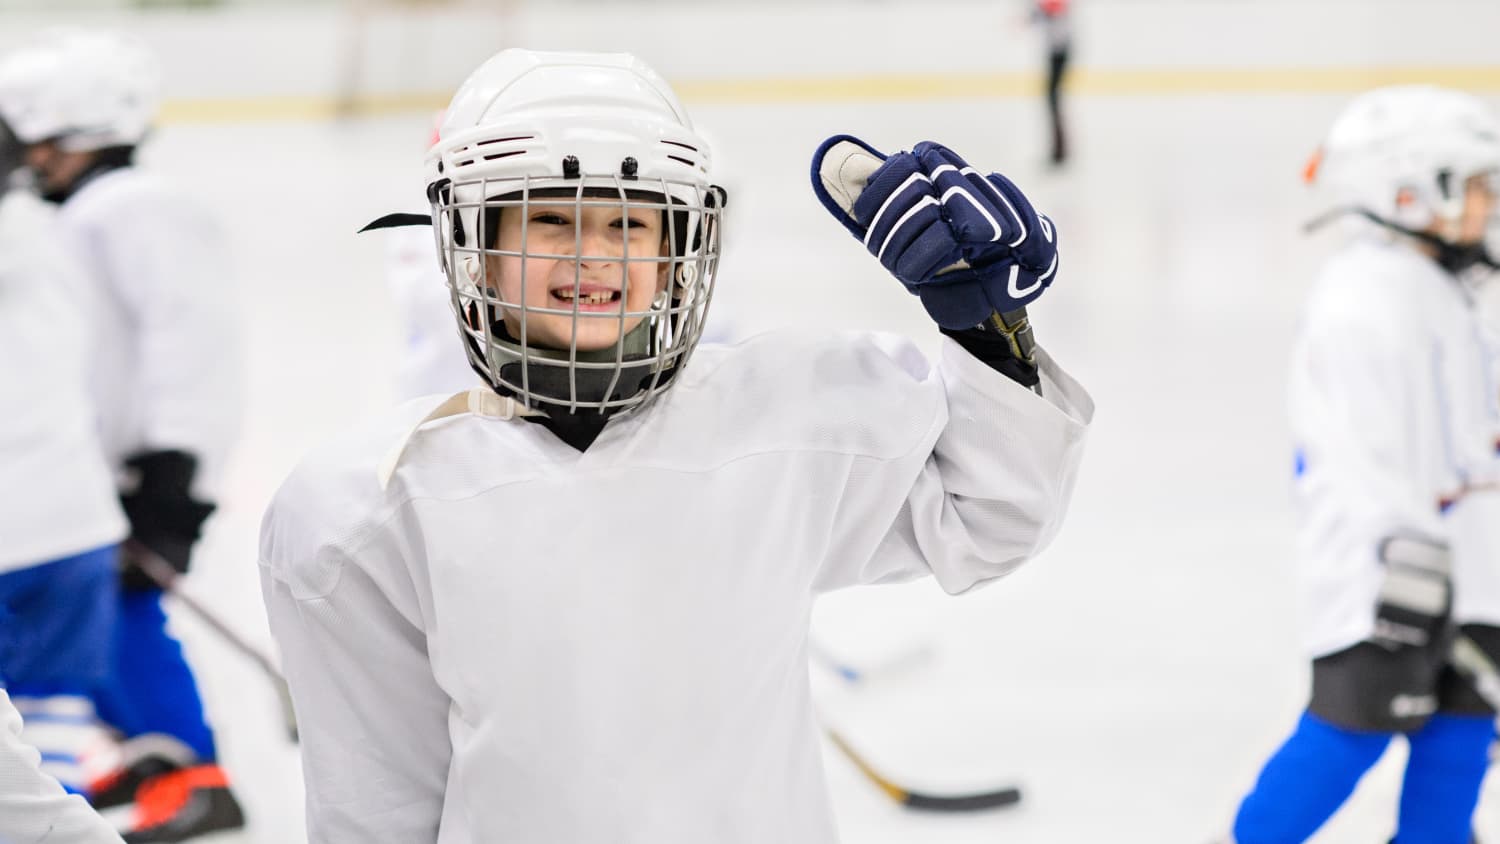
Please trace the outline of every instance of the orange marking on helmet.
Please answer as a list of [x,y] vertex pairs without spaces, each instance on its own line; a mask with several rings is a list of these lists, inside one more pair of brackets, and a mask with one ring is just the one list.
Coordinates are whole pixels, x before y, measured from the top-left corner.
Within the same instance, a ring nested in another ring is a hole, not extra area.
[[1321,166],[1323,158],[1323,150],[1319,147],[1312,154],[1304,166],[1302,177],[1305,184],[1310,185],[1314,184]]

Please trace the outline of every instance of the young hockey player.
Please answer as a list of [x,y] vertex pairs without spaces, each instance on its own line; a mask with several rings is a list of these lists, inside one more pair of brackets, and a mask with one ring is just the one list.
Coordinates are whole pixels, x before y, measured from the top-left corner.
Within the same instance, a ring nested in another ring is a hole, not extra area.
[[30,190],[10,187],[22,150],[5,122],[0,119],[0,356],[9,363],[0,368],[0,394],[5,395],[6,411],[0,415],[0,488],[9,491],[0,514],[0,683],[28,717],[22,738],[40,750],[42,770],[73,791],[83,791],[90,777],[111,765],[110,742],[94,721],[93,691],[108,675],[109,639],[116,598],[116,553],[127,529],[96,432],[88,394],[85,345],[91,327],[79,312],[88,288],[57,235],[55,216]]
[[[426,227],[396,227],[386,232],[386,280],[402,329],[402,346],[398,361],[397,394],[404,399],[439,393],[448,394],[480,384],[470,364],[464,348],[456,339],[452,299],[442,267],[434,259],[432,230]],[[703,343],[729,342],[731,330],[722,301],[717,302],[700,338]],[[438,142],[443,113],[439,112],[435,117],[428,144],[429,149]]]
[[262,585],[302,725],[309,833],[316,842],[421,841],[814,842],[836,837],[822,780],[806,659],[807,618],[816,593],[841,587],[931,575],[954,594],[1007,574],[1040,550],[1060,526],[1092,407],[1084,391],[1032,344],[1021,308],[1045,290],[1057,268],[1053,228],[1003,176],[982,176],[935,143],[886,158],[847,136],[831,139],[814,155],[813,176],[821,199],[920,299],[948,336],[936,366],[901,338],[767,333],[735,345],[695,348],[716,269],[725,194],[711,183],[709,151],[663,80],[632,56],[509,50],[484,63],[457,92],[429,161],[428,194],[468,358],[489,387],[411,403],[310,456],[282,486],[262,524]]
[[[90,359],[99,425],[105,450],[123,484],[118,492],[131,528],[124,556],[146,550],[186,570],[203,522],[212,511],[216,485],[239,416],[240,366],[233,289],[220,236],[202,210],[133,162],[151,123],[159,100],[160,74],[151,54],[125,38],[101,33],[69,31],[50,34],[0,60],[0,111],[25,147],[25,158],[47,198],[59,204],[60,228],[86,262],[92,287],[77,305],[95,311]],[[127,564],[119,592],[110,675],[94,694],[99,715],[125,736],[125,767],[91,789],[100,807],[136,800],[140,820],[126,839],[133,842],[177,841],[196,833],[242,825],[241,813],[227,786],[194,680],[179,644],[167,634],[160,589]]]
[[1464,94],[1430,87],[1400,87],[1373,91],[1354,100],[1334,123],[1311,173],[1336,196],[1336,214],[1349,216],[1358,233],[1327,263],[1309,298],[1295,351],[1290,395],[1300,516],[1299,549],[1306,651],[1312,659],[1312,697],[1292,735],[1267,763],[1239,810],[1233,829],[1236,844],[1289,844],[1306,840],[1337,810],[1395,735],[1404,735],[1411,747],[1400,804],[1396,844],[1470,844],[1472,815],[1495,736],[1494,713],[1449,658],[1457,637],[1500,659],[1500,541],[1500,496],[1494,488],[1498,390],[1478,323],[1471,281],[1496,267],[1483,238],[1495,215],[1500,157],[1500,122],[1481,102]]

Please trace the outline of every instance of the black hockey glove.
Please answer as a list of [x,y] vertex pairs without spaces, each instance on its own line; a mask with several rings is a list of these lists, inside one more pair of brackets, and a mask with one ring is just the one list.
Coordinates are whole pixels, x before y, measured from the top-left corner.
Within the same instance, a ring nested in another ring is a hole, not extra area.
[[[215,509],[215,504],[194,499],[190,490],[197,468],[197,458],[183,451],[169,450],[140,453],[126,460],[125,465],[132,476],[121,496],[121,503],[131,526],[131,538],[166,560],[181,574],[189,568],[192,547],[200,536],[203,523]],[[131,563],[127,559],[122,574],[122,586],[133,589],[149,588],[156,585]]]
[[1452,601],[1449,552],[1445,546],[1425,540],[1400,536],[1384,539],[1377,554],[1386,569],[1380,592],[1372,641],[1390,650],[1405,646],[1424,648],[1435,647],[1435,653],[1444,654],[1450,633],[1450,616]]

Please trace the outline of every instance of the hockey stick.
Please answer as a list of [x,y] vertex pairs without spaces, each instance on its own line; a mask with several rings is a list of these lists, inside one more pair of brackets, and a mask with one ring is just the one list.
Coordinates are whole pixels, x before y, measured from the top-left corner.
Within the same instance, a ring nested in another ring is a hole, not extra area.
[[[896,802],[913,809],[943,812],[970,812],[1013,805],[1021,800],[1021,792],[1018,787],[1010,786],[982,792],[953,795],[942,795],[915,791],[898,785],[878,771],[859,755],[842,735],[827,724],[823,718],[824,730],[829,739],[855,766],[863,774]],[[868,674],[839,660],[815,641],[809,641],[810,660],[851,685],[859,685]],[[920,648],[898,661],[904,663],[929,656],[927,648]]]
[[833,744],[872,782],[895,801],[912,809],[950,813],[979,811],[1013,805],[1021,801],[1021,790],[1016,787],[1005,787],[988,791],[953,795],[935,794],[916,791],[898,785],[874,769],[864,758],[860,756],[838,732],[824,724],[825,733]]
[[124,557],[128,564],[138,569],[162,590],[188,609],[218,634],[228,644],[255,663],[271,682],[279,698],[283,725],[290,740],[295,744],[299,739],[297,722],[287,682],[275,663],[267,656],[224,623],[209,609],[185,591],[178,588],[179,573],[170,563],[136,540],[126,540],[124,547]]

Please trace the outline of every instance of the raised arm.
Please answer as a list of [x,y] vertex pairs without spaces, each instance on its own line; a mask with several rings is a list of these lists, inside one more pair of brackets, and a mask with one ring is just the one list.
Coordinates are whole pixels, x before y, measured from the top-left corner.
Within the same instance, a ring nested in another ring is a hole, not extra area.
[[1052,284],[1058,268],[1057,235],[1050,220],[1035,210],[1016,185],[998,174],[982,175],[949,149],[928,141],[888,157],[852,136],[835,136],[820,146],[812,160],[812,187],[825,206],[921,303],[946,336],[936,373],[913,372],[913,400],[937,404],[937,423],[909,466],[893,460],[881,468],[882,484],[906,492],[882,544],[869,556],[853,539],[870,519],[890,520],[874,496],[849,496],[856,503],[847,549],[820,578],[822,588],[903,578],[932,572],[946,590],[956,593],[1008,572],[1039,551],[1055,533],[1066,509],[1093,406],[1086,392],[1036,347],[1026,308]]

